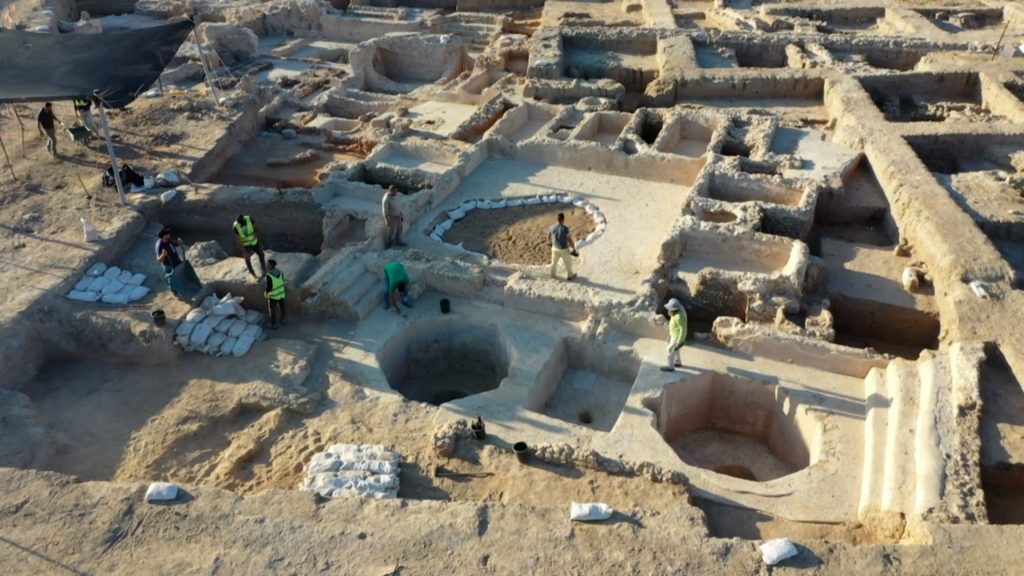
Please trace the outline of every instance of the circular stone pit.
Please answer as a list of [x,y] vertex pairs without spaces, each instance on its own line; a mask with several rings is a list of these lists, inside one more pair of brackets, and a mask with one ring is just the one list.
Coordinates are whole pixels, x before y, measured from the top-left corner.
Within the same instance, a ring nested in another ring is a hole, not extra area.
[[509,363],[508,353],[500,333],[495,327],[471,324],[464,320],[446,319],[421,322],[410,326],[390,339],[378,353],[378,362],[391,388],[410,400],[439,405],[458,399],[496,389],[507,375]]

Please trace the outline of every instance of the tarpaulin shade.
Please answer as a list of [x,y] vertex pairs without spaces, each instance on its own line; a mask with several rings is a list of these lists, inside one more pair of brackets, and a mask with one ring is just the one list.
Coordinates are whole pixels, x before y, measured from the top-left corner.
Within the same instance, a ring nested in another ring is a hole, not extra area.
[[0,30],[0,102],[21,102],[71,99],[90,96],[94,91],[98,91],[107,107],[121,108],[128,105],[153,83],[173,57],[192,28],[192,21],[181,22],[143,29],[95,34],[52,34],[5,30]]

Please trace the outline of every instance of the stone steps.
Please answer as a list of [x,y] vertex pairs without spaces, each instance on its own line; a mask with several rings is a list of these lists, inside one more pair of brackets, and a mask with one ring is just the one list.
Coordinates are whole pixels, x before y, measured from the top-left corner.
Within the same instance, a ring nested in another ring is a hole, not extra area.
[[348,312],[347,317],[354,320],[363,318],[372,311],[372,307],[367,309],[365,303],[360,307],[360,301],[367,297],[369,293],[374,292],[373,287],[378,286],[379,280],[376,275],[368,272],[364,267],[364,271],[357,281],[353,283],[340,294],[339,298],[347,309]]

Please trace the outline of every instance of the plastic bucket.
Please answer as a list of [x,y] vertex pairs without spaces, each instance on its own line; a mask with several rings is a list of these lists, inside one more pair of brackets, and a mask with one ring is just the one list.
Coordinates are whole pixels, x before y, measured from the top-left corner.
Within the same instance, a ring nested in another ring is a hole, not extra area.
[[522,441],[514,443],[513,447],[513,451],[517,459],[520,463],[524,463],[528,461],[529,457],[529,449],[527,443]]
[[164,326],[166,322],[166,318],[165,313],[162,309],[151,311],[151,315],[155,325],[158,326]]
[[440,299],[440,310],[442,314],[446,314],[450,313],[451,309],[451,305],[449,299]]

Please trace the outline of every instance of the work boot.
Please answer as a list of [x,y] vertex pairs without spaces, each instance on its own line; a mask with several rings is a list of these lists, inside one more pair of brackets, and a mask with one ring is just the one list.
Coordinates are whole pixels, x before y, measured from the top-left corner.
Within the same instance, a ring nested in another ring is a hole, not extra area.
[[683,367],[683,364],[680,362],[675,362],[674,365],[674,367],[679,368]]
[[570,281],[574,280],[577,276],[578,275],[574,273],[574,274],[568,276],[566,280]]
[[675,368],[671,366],[663,366],[659,368],[661,369],[660,370],[664,372],[674,372]]

